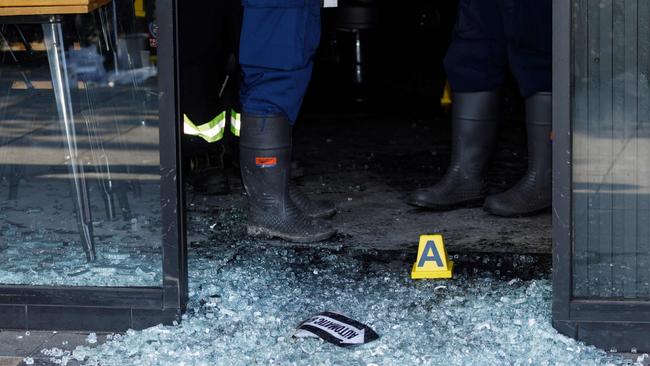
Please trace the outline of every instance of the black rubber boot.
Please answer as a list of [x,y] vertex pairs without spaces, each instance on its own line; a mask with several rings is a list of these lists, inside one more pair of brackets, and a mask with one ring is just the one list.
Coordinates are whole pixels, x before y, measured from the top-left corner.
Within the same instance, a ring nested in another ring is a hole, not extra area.
[[202,169],[190,177],[190,184],[194,187],[195,192],[206,195],[227,195],[230,191],[229,180],[226,172],[223,167],[212,167],[210,168]]
[[551,142],[552,120],[552,96],[550,92],[536,94],[526,99],[526,121],[528,144],[528,168],[526,174],[517,184],[507,191],[487,198],[484,206],[485,210],[495,215],[507,217],[516,217],[533,215],[547,209],[551,206],[552,194],[552,146]]
[[501,94],[498,90],[472,93],[454,93],[454,99],[452,117],[452,153],[450,165],[446,173],[441,180],[434,186],[413,192],[407,202],[418,207],[436,210],[449,210],[462,207],[477,207],[483,204],[485,197],[483,190],[483,175],[498,140],[499,120],[501,100]]
[[308,216],[314,218],[327,218],[332,216],[337,213],[335,205],[329,201],[323,200],[312,200],[293,183],[290,183],[289,192],[291,200]]
[[247,230],[249,235],[258,237],[277,238],[295,242],[313,242],[325,240],[333,236],[335,231],[328,221],[309,217],[295,204],[290,195],[290,176],[292,140],[291,127],[285,118],[279,116],[261,117],[243,115],[240,142],[240,163],[244,188],[247,194],[249,204]]
[[199,138],[191,136],[183,135],[183,154],[185,158],[185,171],[187,181],[196,193],[207,195],[224,195],[230,192],[229,182],[224,163],[225,146],[221,142],[209,143]]

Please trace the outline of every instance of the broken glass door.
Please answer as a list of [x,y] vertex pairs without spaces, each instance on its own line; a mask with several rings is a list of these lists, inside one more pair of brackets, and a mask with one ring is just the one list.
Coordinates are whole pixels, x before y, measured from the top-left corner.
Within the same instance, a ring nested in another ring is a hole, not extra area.
[[90,13],[47,18],[42,21],[4,18],[0,31],[0,284],[12,285],[158,287],[162,285],[162,267],[161,180],[158,111],[159,91],[156,61],[156,24],[152,13],[134,12],[133,1],[116,0]]

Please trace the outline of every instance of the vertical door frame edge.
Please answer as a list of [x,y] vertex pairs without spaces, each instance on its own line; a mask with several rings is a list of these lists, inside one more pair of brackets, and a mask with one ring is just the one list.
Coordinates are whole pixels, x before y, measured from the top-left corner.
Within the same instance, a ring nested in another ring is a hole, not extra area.
[[571,12],[572,1],[562,0],[553,0],[553,57],[552,61],[553,77],[553,129],[554,133],[553,142],[553,204],[552,219],[553,231],[552,235],[553,247],[553,302],[552,306],[553,322],[570,320],[570,306],[572,287],[572,200],[571,192],[572,178],[572,134],[571,103],[571,45],[572,41],[571,20]]

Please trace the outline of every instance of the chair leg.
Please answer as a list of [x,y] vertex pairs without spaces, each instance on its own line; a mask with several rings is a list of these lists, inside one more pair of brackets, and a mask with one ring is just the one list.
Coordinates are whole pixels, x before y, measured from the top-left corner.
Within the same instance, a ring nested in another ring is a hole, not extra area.
[[49,23],[42,25],[47,52],[53,86],[60,123],[65,135],[65,142],[70,161],[70,171],[73,177],[73,181],[81,240],[88,262],[95,261],[96,257],[93,235],[91,211],[83,164],[79,163],[75,126],[68,77],[66,68],[65,51],[63,45],[61,23]]

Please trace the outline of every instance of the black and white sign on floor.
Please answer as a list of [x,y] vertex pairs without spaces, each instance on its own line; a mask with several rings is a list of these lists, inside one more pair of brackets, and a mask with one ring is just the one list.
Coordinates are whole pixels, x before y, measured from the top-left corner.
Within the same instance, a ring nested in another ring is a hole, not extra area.
[[317,337],[341,347],[346,347],[359,345],[371,342],[379,338],[379,335],[372,329],[366,325],[355,320],[340,314],[331,312],[324,312],[314,316],[303,322],[298,326],[294,335],[296,337]]

